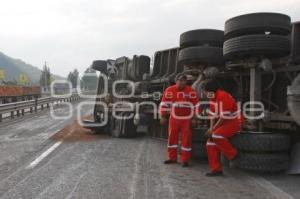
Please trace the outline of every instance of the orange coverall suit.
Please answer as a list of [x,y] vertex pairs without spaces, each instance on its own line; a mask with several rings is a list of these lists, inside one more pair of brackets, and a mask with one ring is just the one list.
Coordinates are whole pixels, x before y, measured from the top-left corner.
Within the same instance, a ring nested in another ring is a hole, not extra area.
[[211,116],[217,121],[221,117],[224,119],[222,124],[216,129],[212,133],[212,138],[207,141],[207,149],[209,164],[209,166],[212,172],[217,172],[222,171],[222,167],[220,161],[220,153],[223,153],[227,159],[232,160],[237,155],[237,151],[231,144],[228,139],[229,138],[236,134],[240,131],[243,120],[241,113],[238,113],[238,108],[236,102],[230,94],[222,90],[217,90],[214,97],[209,101],[211,102],[210,107],[210,115],[212,114],[215,116]]
[[177,152],[178,146],[179,130],[181,133],[181,162],[187,162],[191,156],[191,119],[195,112],[196,108],[196,104],[198,103],[199,99],[196,92],[190,86],[185,86],[183,90],[178,90],[177,84],[167,88],[164,92],[161,103],[160,108],[160,112],[161,116],[165,116],[170,113],[169,121],[168,134],[168,156],[170,160],[177,160]]

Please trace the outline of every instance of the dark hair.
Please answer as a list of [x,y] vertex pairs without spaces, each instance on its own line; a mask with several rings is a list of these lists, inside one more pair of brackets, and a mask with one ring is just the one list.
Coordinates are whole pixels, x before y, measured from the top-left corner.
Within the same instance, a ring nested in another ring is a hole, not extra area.
[[221,86],[218,80],[214,79],[209,79],[205,80],[202,84],[202,86],[201,86],[204,91],[211,92],[215,92],[219,89],[221,89]]
[[185,80],[186,81],[187,80],[187,76],[184,74],[181,73],[179,74],[175,77],[176,81],[179,80]]

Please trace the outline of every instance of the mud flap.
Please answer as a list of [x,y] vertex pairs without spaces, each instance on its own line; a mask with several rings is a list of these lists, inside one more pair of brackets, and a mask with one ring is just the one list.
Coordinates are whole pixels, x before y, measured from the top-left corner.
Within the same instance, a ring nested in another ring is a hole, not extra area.
[[290,167],[287,172],[287,174],[293,175],[298,174],[300,174],[300,142],[299,142],[293,146],[291,154],[291,160]]

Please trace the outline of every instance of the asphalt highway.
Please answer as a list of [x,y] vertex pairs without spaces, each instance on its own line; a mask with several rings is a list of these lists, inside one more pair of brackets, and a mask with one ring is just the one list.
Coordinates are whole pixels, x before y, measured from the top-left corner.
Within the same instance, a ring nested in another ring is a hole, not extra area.
[[[70,119],[53,119],[48,109],[18,119],[2,122],[0,126],[0,198],[105,198],[119,199],[128,198],[151,198],[155,199],[174,198],[194,198],[213,199],[218,198],[227,199],[244,198],[271,199],[300,198],[300,178],[296,176],[289,176],[284,174],[261,176],[241,171],[225,169],[225,177],[209,178],[203,175],[208,171],[207,162],[204,160],[192,162],[190,168],[182,168],[179,164],[173,165],[162,165],[166,152],[166,145],[164,141],[143,137],[124,139],[113,138],[104,134],[94,134],[88,130],[81,128],[76,121],[76,113]],[[82,116],[92,114],[92,106],[84,108]],[[58,112],[64,113],[68,112],[68,108],[64,105],[56,108]],[[74,114],[78,109],[77,104],[73,104],[72,109]]]

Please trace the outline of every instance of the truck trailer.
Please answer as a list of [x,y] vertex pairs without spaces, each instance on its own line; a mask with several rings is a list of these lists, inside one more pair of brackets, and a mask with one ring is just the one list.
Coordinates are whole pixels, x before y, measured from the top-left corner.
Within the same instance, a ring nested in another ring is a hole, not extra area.
[[[290,17],[284,14],[276,13],[252,13],[231,18],[225,22],[225,30],[205,29],[190,30],[181,34],[179,40],[179,46],[155,52],[152,67],[150,65],[150,57],[144,55],[103,60],[95,60],[91,67],[100,72],[94,112],[95,124],[99,124],[99,131],[105,131],[116,137],[133,137],[139,134],[144,134],[156,138],[167,139],[167,127],[160,125],[158,110],[163,90],[173,84],[178,74],[187,74],[188,82],[197,92],[202,102],[209,101],[203,96],[201,83],[208,78],[216,78],[223,86],[236,100],[244,113],[248,115],[243,126],[243,131],[230,140],[240,153],[239,157],[229,163],[232,167],[259,172],[280,172],[288,169],[290,165],[291,149],[299,142],[300,106],[300,22],[292,23]],[[209,125],[209,120],[202,118],[196,120],[193,124],[193,157],[201,158],[206,156],[204,134]],[[208,105],[203,102],[202,106],[204,118],[207,112]]]
[[37,98],[41,96],[41,90],[39,86],[10,86],[2,85],[4,86],[0,86],[0,104],[3,104],[13,102],[29,100]]

